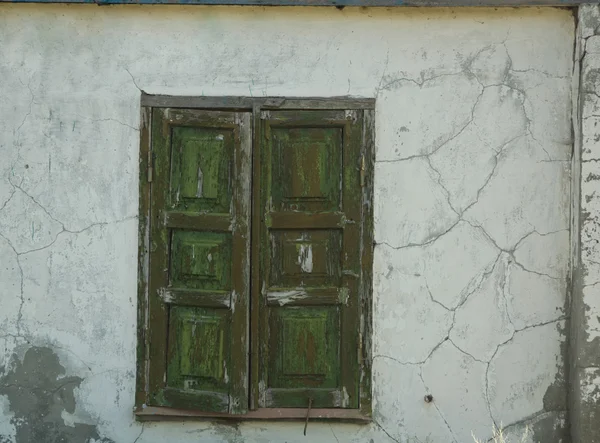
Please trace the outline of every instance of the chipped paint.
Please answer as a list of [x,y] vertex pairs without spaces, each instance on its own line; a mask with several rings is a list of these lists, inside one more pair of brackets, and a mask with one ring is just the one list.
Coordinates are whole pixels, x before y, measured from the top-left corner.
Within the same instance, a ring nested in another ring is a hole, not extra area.
[[300,244],[299,246],[298,259],[298,263],[302,271],[306,273],[312,273],[313,267],[313,263],[312,244]]
[[[339,301],[342,305],[347,305],[349,296],[350,293],[348,288],[347,287],[344,287],[340,288],[338,293]],[[360,322],[362,324],[363,319],[361,313],[361,317]]]
[[345,385],[341,390],[335,391],[334,390],[333,396],[334,396],[333,400],[333,404],[337,407],[342,408],[348,407],[349,401],[349,397]]
[[284,291],[267,291],[267,297],[268,301],[273,302],[277,302],[281,307],[291,302],[301,300],[307,298],[308,296],[305,289],[301,288],[298,288],[294,290]]
[[172,292],[165,288],[160,288],[156,291],[159,297],[163,302],[168,303],[172,303],[174,300]]

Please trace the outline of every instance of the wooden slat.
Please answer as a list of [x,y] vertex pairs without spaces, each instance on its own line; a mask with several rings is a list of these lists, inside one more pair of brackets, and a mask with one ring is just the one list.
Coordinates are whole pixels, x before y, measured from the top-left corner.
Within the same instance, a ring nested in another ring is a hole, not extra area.
[[[262,107],[265,109],[280,109],[299,110],[303,109],[322,110],[334,110],[357,109],[375,109],[375,99],[368,98],[338,97],[326,98],[328,99],[318,98],[275,98],[267,99]],[[278,103],[275,103],[276,100],[282,100]]]
[[[151,228],[150,241],[153,246],[150,255],[149,296],[149,323],[150,345],[149,357],[150,361],[149,378],[150,403],[160,404],[156,397],[164,386],[166,366],[168,319],[168,306],[163,303],[158,294],[158,289],[168,286],[168,235],[162,224],[151,222]],[[163,131],[163,112],[159,110],[152,110],[152,149],[155,167],[159,163],[166,171],[170,170],[170,131]],[[151,192],[151,221],[157,220],[160,213],[166,206],[168,198],[168,174],[154,174]]]
[[196,408],[199,410],[221,410],[224,412],[228,410],[229,396],[221,393],[206,391],[202,391],[202,398],[205,404],[199,404],[198,396],[197,393],[170,388],[165,388],[162,393],[166,404],[175,404],[180,405],[185,408]]
[[149,316],[148,307],[148,285],[150,230],[150,184],[148,180],[148,159],[150,150],[151,108],[141,107],[140,145],[139,180],[140,195],[139,200],[138,254],[138,286],[137,347],[136,394],[135,403],[139,406],[148,403],[148,337],[147,333]]
[[[263,117],[268,118],[270,127],[278,127],[292,125],[295,127],[343,127],[346,123],[344,111],[334,110],[309,111],[287,110],[276,110],[272,111],[263,111]],[[304,118],[298,121],[297,116],[300,112],[303,114],[309,114]]]
[[252,163],[251,117],[249,113],[237,113],[234,118],[237,126],[235,130],[236,144],[239,148],[234,150],[234,169],[233,180],[234,186],[233,211],[232,218],[233,222],[232,241],[233,250],[232,263],[232,323],[231,364],[232,368],[229,412],[233,414],[245,414],[248,409],[249,344],[250,262],[251,233],[250,228],[251,203],[250,186]]
[[224,214],[220,215],[214,214],[204,214],[196,215],[192,213],[170,212],[166,212],[164,216],[164,223],[167,228],[172,229],[179,229],[203,231],[228,232],[232,230],[231,222],[231,218],[229,214]]
[[138,407],[135,412],[136,418],[141,421],[188,420],[212,418],[234,418],[237,420],[298,420],[305,421],[308,414],[309,420],[324,420],[322,419],[366,423],[372,422],[371,416],[366,416],[358,409],[316,408],[311,408],[310,411],[305,408],[261,408],[253,410],[242,416],[219,413],[204,413],[194,410],[159,407]]
[[[361,270],[360,260],[362,215],[361,211],[362,193],[361,180],[362,170],[363,116],[362,111],[349,111],[357,114],[354,119],[349,120],[344,130],[344,155],[342,195],[342,206],[347,217],[358,222],[345,226],[343,237],[342,265],[344,270],[359,274]],[[344,407],[354,408],[359,406],[360,377],[359,370],[359,326],[360,322],[359,311],[359,281],[345,272],[342,276],[342,287],[350,294],[341,310],[341,382],[346,395]]]
[[269,407],[284,403],[292,407],[304,407],[308,408],[308,399],[311,398],[312,400],[311,404],[318,408],[326,407],[330,405],[343,408],[345,403],[344,392],[338,389],[316,388],[318,389],[304,388],[292,389],[288,388],[284,389],[279,389],[269,388],[265,394],[265,406]]
[[268,290],[266,295],[267,301],[267,305],[272,306],[308,306],[333,305],[342,304],[346,298],[340,288],[332,287],[334,288],[297,288],[293,289],[285,288],[279,291],[275,289]]
[[360,409],[362,414],[369,417],[372,413],[372,333],[373,329],[372,322],[373,303],[372,292],[372,277],[374,246],[374,230],[373,207],[375,148],[374,144],[375,136],[375,112],[367,109],[364,113],[362,150],[365,160],[365,180],[362,198],[362,214],[363,222],[361,228],[361,275],[359,288],[360,294],[361,318],[360,331],[361,349],[359,354],[361,374],[360,401]]
[[350,221],[345,218],[344,213],[334,212],[312,213],[290,212],[274,212],[267,216],[265,222],[267,226],[272,229],[326,229],[341,228]]
[[259,324],[260,309],[259,305],[261,301],[260,276],[260,239],[262,226],[261,219],[261,164],[260,133],[261,129],[260,120],[260,107],[255,105],[253,109],[253,125],[254,133],[252,185],[252,208],[251,257],[251,268],[250,333],[251,363],[250,361],[250,388],[249,409],[252,411],[258,409],[260,358],[260,349],[259,345],[260,341]]
[[215,308],[229,308],[231,305],[231,293],[226,291],[198,291],[183,289],[163,289],[159,291],[159,296],[164,303],[188,306],[206,307]]
[[165,119],[164,122],[165,125],[180,126],[195,126],[203,128],[221,128],[234,129],[238,127],[235,121],[235,114],[229,112],[225,112],[217,110],[208,110],[168,108],[163,110]]

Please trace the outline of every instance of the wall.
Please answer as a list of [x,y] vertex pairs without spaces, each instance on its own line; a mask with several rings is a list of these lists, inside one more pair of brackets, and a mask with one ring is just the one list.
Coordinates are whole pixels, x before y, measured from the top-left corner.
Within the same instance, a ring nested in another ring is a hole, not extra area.
[[576,65],[575,80],[579,90],[574,106],[575,126],[575,156],[573,166],[574,186],[574,213],[573,238],[581,241],[573,243],[574,252],[571,351],[571,371],[572,391],[571,400],[573,437],[575,441],[594,443],[600,442],[600,330],[600,292],[597,285],[600,281],[600,264],[598,257],[600,202],[597,193],[599,176],[598,161],[600,157],[600,132],[598,128],[600,103],[598,92],[600,88],[600,37],[598,33],[600,25],[600,10],[596,4],[580,7],[575,51]]
[[[517,434],[528,424],[532,430],[527,441],[567,441],[565,363],[569,252],[571,137],[571,78],[575,19],[570,11],[555,9],[351,9],[199,7],[128,7],[0,5],[0,271],[0,443],[41,441],[141,443],[176,442],[307,442],[466,442],[490,436],[493,422]],[[374,298],[374,422],[369,425],[309,423],[307,438],[302,435],[303,423],[136,423],[132,414],[135,382],[139,92],[194,95],[353,96],[377,97]]]

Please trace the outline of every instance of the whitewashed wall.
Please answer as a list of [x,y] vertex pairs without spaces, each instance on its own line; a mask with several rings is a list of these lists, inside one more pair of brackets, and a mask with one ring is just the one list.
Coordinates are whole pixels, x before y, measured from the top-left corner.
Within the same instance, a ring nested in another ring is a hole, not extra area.
[[[564,358],[569,231],[571,135],[571,85],[574,21],[571,11],[555,9],[382,9],[191,7],[129,7],[0,5],[0,382],[21,379],[49,360],[58,380],[71,376],[73,400],[50,398],[49,421],[71,441],[113,441],[118,443],[205,442],[470,442],[472,433],[488,438],[494,421],[516,434],[528,423],[533,429],[530,441],[565,442],[566,396]],[[377,97],[376,153],[374,311],[374,422],[370,425],[311,423],[304,438],[301,423],[244,423],[234,426],[205,422],[137,424],[132,415],[135,383],[139,92],[196,95]],[[0,442],[23,442],[41,427],[34,400],[13,395],[0,383]],[[431,404],[422,400],[428,392],[435,398]]]

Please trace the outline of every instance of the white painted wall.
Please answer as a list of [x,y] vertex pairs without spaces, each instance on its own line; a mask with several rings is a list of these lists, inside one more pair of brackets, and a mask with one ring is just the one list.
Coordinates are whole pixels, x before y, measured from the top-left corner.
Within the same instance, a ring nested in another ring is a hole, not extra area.
[[[565,339],[564,313],[568,261],[571,135],[570,98],[574,21],[570,11],[554,9],[458,10],[181,7],[129,7],[0,5],[0,369],[33,345],[53,347],[69,374],[85,378],[76,392],[77,407],[73,415],[65,413],[65,423],[96,423],[99,434],[120,443],[139,442],[388,442],[470,442],[472,432],[486,439],[494,421],[508,425],[528,419],[557,441],[566,417],[561,346]],[[139,88],[151,93],[198,95],[340,96],[377,97],[377,136],[374,310],[374,424],[365,425],[310,423],[304,438],[301,423],[245,423],[235,428],[209,423],[136,424],[132,414],[135,383]],[[0,417],[0,437],[15,435],[10,405],[4,397]],[[423,402],[425,393],[433,394],[434,403]]]

